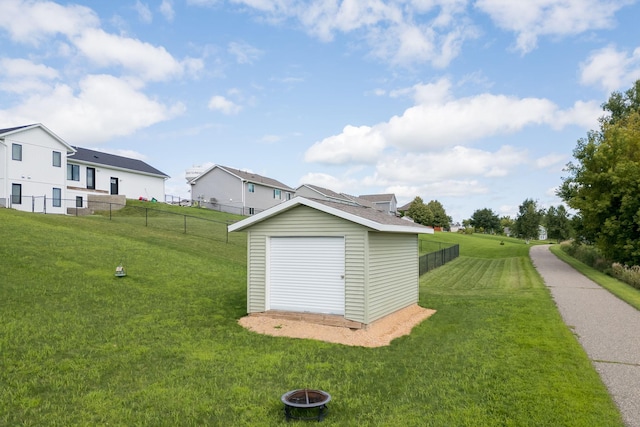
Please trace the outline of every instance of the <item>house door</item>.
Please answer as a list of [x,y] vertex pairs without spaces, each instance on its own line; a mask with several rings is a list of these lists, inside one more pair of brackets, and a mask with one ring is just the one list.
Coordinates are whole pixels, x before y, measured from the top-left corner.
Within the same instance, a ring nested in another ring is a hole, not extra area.
[[266,309],[343,315],[345,311],[345,239],[341,237],[271,237],[269,243],[268,254],[267,305]]
[[117,177],[111,177],[110,180],[110,194],[113,195],[118,195],[119,188],[118,187],[118,181],[119,181]]

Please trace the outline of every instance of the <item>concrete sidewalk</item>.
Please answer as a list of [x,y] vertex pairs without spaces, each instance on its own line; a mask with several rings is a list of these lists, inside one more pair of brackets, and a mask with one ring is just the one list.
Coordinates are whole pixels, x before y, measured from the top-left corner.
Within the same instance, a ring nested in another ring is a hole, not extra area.
[[627,426],[632,427],[640,427],[640,312],[581,274],[551,253],[548,246],[533,246],[529,252],[534,265],[546,283],[565,322],[575,333],[618,407]]

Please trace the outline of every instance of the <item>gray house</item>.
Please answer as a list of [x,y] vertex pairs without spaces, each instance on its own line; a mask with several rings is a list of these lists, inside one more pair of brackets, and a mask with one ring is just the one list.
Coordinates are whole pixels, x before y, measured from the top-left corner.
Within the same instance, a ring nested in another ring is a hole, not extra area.
[[274,179],[224,166],[215,165],[189,181],[191,188],[191,195],[192,203],[197,203],[204,207],[242,215],[253,215],[292,198],[294,190],[288,186]]
[[247,310],[249,314],[267,312],[312,313],[345,319],[350,327],[362,327],[418,301],[418,234],[432,234],[433,230],[398,218],[372,208],[348,203],[295,197],[291,200],[229,226],[229,231],[246,231],[248,238],[247,287]]
[[373,194],[369,195],[363,195],[359,196],[359,199],[363,199],[373,204],[376,209],[386,212],[393,215],[397,215],[397,202],[395,194]]

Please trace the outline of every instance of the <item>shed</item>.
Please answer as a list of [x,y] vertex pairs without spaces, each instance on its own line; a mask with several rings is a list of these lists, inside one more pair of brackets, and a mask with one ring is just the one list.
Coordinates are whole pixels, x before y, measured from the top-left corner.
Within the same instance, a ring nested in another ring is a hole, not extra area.
[[248,251],[247,270],[247,313],[309,313],[324,316],[335,325],[335,318],[343,318],[350,327],[363,327],[381,318],[418,302],[419,287],[418,234],[433,234],[432,229],[389,215],[370,207],[330,201],[295,197],[293,199],[229,226],[229,232],[246,231]]

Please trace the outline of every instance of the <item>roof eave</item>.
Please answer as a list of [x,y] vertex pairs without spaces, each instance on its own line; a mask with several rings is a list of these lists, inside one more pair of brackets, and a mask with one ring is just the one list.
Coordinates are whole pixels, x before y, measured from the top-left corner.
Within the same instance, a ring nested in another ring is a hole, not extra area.
[[296,197],[288,201],[284,202],[258,214],[235,223],[228,226],[228,232],[241,231],[253,225],[300,205],[307,206],[318,210],[364,226],[376,231],[385,232],[420,234],[431,234],[434,232],[427,228],[411,226],[403,226],[383,224],[346,212],[318,202],[301,197]]

